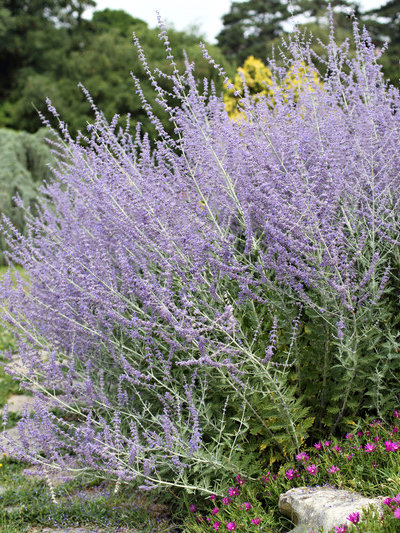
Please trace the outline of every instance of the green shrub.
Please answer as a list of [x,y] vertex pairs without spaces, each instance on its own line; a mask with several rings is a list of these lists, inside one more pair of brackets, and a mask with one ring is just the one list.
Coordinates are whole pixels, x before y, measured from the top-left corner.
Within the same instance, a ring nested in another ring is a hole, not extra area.
[[[33,134],[5,129],[0,129],[0,212],[11,220],[14,226],[23,232],[25,227],[23,210],[15,204],[14,198],[17,194],[22,198],[26,206],[34,210],[39,187],[43,180],[50,177],[50,171],[47,165],[52,159],[51,151],[45,140],[45,136],[50,134],[44,128]],[[4,252],[6,245],[3,234],[0,238],[0,260],[1,264],[5,263]]]

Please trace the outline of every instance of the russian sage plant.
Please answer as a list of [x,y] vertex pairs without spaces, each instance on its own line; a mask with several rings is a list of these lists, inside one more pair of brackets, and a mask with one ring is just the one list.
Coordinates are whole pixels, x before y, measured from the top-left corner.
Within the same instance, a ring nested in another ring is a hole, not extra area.
[[[10,247],[9,263],[25,267],[30,279],[7,276],[2,279],[3,322],[15,332],[17,349],[7,370],[35,394],[35,410],[19,421],[20,442],[14,444],[14,454],[45,468],[72,469],[147,487],[164,486],[222,494],[222,485],[234,475],[251,476],[257,466],[250,464],[248,450],[260,443],[269,458],[291,456],[310,433],[321,427],[335,433],[340,425],[369,409],[383,416],[399,401],[397,321],[398,317],[399,234],[400,102],[398,90],[386,84],[377,61],[379,55],[367,34],[354,27],[356,57],[349,57],[347,42],[338,47],[332,35],[325,56],[326,71],[317,84],[310,46],[296,31],[288,47],[287,65],[302,83],[281,89],[287,69],[272,64],[272,93],[254,100],[244,86],[241,104],[245,118],[239,124],[228,117],[222,98],[206,80],[198,82],[189,59],[184,73],[177,71],[165,28],[159,23],[170,66],[168,72],[152,71],[136,38],[139,56],[159,99],[175,126],[174,138],[167,134],[134,78],[137,95],[159,133],[154,148],[138,123],[135,131],[117,128],[118,116],[109,123],[92,102],[96,121],[74,139],[49,101],[49,110],[60,122],[60,137],[52,144],[60,163],[53,169],[54,181],[45,185],[39,217],[28,217],[29,233],[23,237],[5,220]],[[175,107],[156,81],[161,75],[169,81]],[[204,56],[224,75],[203,46]]]

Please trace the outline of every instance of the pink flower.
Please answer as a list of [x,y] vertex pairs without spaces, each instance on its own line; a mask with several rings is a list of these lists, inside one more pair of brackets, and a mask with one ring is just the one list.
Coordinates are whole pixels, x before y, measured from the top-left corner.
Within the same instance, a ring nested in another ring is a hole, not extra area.
[[394,518],[399,519],[400,519],[400,507],[398,507],[394,510],[393,514]]
[[217,497],[213,494],[211,494],[209,498],[211,500],[213,500]]
[[307,462],[310,458],[310,456],[305,452],[301,452],[300,454],[296,455],[296,460],[298,461]]
[[357,436],[360,437],[364,436],[363,435],[363,433],[364,432],[361,431],[357,432]]
[[378,465],[374,460],[372,466],[373,468],[377,468],[378,466]]
[[318,473],[318,466],[314,465],[316,464],[312,464],[308,466],[307,465],[306,469],[310,475],[314,476],[315,475]]
[[390,506],[392,502],[392,499],[388,497],[389,498],[386,498],[381,502],[385,505]]
[[392,498],[392,502],[394,502],[398,504],[400,504],[400,494],[397,494],[396,496]]
[[237,487],[232,487],[228,489],[228,492],[229,496],[235,496],[239,495],[239,488]]
[[[292,480],[296,475],[297,470],[290,469],[285,472],[285,475],[288,480]],[[299,477],[298,474],[297,477]]]
[[219,508],[213,508],[211,512],[212,515],[214,515],[218,513],[219,512]]
[[276,479],[276,475],[270,473],[272,472],[268,471],[267,474],[262,476],[262,479],[264,483],[267,483],[272,480]]
[[349,454],[345,456],[348,461],[351,461],[353,457],[353,455],[351,454]]
[[393,417],[396,418],[400,418],[400,412],[396,410],[393,412]]
[[374,444],[370,444],[368,443],[364,446],[365,452],[369,453],[373,452],[376,448],[376,445]]
[[197,508],[195,505],[191,505],[189,509],[191,513],[192,513],[196,512]]
[[261,520],[261,518],[255,518],[251,520],[251,523],[256,525],[260,524]]
[[252,507],[250,502],[244,502],[240,507],[240,509],[245,509],[247,512]]
[[343,525],[336,527],[334,527],[334,532],[337,533],[346,533],[348,529],[347,526],[348,525],[343,524]]
[[222,499],[222,503],[227,506],[230,503],[231,499],[227,497],[225,497]]
[[339,471],[340,469],[334,465],[332,465],[327,471],[329,474],[334,473]]
[[323,446],[321,442],[319,442],[315,444],[314,443],[314,447],[319,450],[322,449]]
[[334,445],[332,448],[332,450],[337,451],[339,453],[341,453],[343,451],[343,447],[342,446]]
[[234,522],[229,522],[227,525],[227,529],[231,531],[236,529],[236,523]]
[[329,447],[331,443],[331,441],[325,441],[324,444],[325,447]]
[[346,439],[351,439],[354,435],[351,433],[347,433],[345,436]]
[[240,475],[239,474],[236,478],[237,483],[241,486],[242,485],[243,485],[245,481],[243,477],[242,479]]
[[353,512],[347,517],[345,518],[354,524],[357,524],[359,522],[360,518],[360,514],[357,512]]
[[389,440],[384,442],[386,450],[387,451],[389,452],[398,450],[400,448],[400,444],[398,442]]
[[221,524],[221,522],[215,522],[212,527],[216,530],[218,530],[220,528]]

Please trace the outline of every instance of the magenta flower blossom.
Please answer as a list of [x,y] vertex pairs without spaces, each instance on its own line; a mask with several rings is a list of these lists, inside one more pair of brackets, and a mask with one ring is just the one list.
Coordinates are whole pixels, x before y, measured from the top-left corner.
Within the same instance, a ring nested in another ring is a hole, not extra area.
[[353,455],[351,454],[349,454],[345,456],[348,461],[351,461],[353,457]]
[[349,439],[353,438],[354,435],[351,433],[347,433],[345,436],[346,439]]
[[261,520],[262,519],[258,517],[253,519],[252,518],[251,523],[256,525],[260,524]]
[[216,498],[217,497],[213,494],[211,494],[209,498],[211,500],[215,500]]
[[329,447],[331,443],[331,441],[325,441],[323,445],[325,446],[323,447]]
[[343,524],[343,525],[336,527],[334,527],[334,532],[337,533],[345,533],[349,530],[348,529],[347,525]]
[[363,433],[364,432],[361,431],[357,432],[357,436],[360,437],[364,436],[363,435]]
[[306,467],[306,469],[310,475],[314,476],[315,475],[318,473],[318,466],[314,465],[316,464],[311,464]]
[[285,475],[288,480],[292,480],[295,477],[299,477],[299,474],[297,474],[297,469],[290,469],[285,472]]
[[400,519],[400,507],[397,507],[393,512],[393,514],[394,518],[399,519]]
[[236,529],[236,523],[234,522],[229,522],[227,525],[227,529],[231,531]]
[[236,480],[238,484],[238,485],[242,486],[243,485],[245,481],[244,478],[242,478],[239,474],[236,478]]
[[219,508],[213,508],[211,512],[212,515],[214,515],[218,513],[219,512]]
[[310,456],[305,452],[301,452],[300,454],[296,455],[296,460],[298,461],[307,462],[310,458]]
[[396,410],[393,412],[393,417],[396,418],[400,418],[400,411]]
[[364,447],[366,453],[370,453],[374,451],[376,449],[376,445],[375,444],[371,444],[367,443]]
[[197,508],[195,505],[191,505],[189,509],[191,513],[192,513],[196,512]]
[[353,512],[347,517],[345,518],[354,524],[357,524],[359,522],[360,518],[360,513],[358,512]]
[[385,505],[390,506],[392,502],[392,499],[389,497],[386,498],[381,502]]
[[232,487],[228,489],[228,492],[229,496],[235,496],[239,495],[239,487]]
[[222,503],[227,506],[230,503],[231,499],[227,497],[225,497],[222,499]]
[[395,441],[388,440],[384,442],[385,447],[388,452],[396,451],[400,448],[400,444],[399,443]]
[[272,473],[268,471],[266,475],[263,475],[261,479],[262,479],[264,483],[267,483],[271,481],[276,480],[277,476],[278,475],[272,474]]
[[242,509],[246,510],[246,511],[251,509],[251,507],[252,507],[250,502],[243,502],[245,503],[241,504],[240,509]]
[[332,448],[332,450],[337,451],[335,452],[341,453],[343,451],[343,447],[338,445],[334,445]]
[[334,473],[339,471],[340,469],[334,465],[333,465],[326,471],[330,474]]
[[392,497],[392,502],[399,504],[400,504],[400,494],[398,494],[394,497]]
[[215,522],[212,527],[216,530],[218,530],[221,526],[221,522]]
[[319,443],[314,444],[314,447],[319,450],[321,450],[323,446],[321,442],[317,442]]

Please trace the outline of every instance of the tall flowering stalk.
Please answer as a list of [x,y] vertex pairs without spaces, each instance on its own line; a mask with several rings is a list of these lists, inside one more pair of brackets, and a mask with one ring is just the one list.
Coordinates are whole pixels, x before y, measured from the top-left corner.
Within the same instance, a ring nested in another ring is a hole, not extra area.
[[[243,109],[247,119],[239,124],[229,119],[222,100],[206,80],[199,84],[188,59],[185,73],[178,73],[165,29],[159,22],[172,74],[151,71],[137,39],[138,54],[158,96],[158,103],[168,111],[175,126],[174,139],[165,132],[135,79],[136,92],[159,134],[154,149],[138,124],[135,132],[117,127],[117,115],[109,124],[92,101],[96,121],[74,140],[49,101],[49,111],[59,119],[61,136],[53,145],[60,158],[51,183],[44,185],[39,217],[28,217],[29,233],[24,238],[5,220],[10,242],[10,263],[22,265],[29,274],[29,282],[18,276],[14,285],[9,275],[2,279],[3,322],[16,332],[17,350],[8,370],[36,395],[35,411],[19,423],[21,443],[14,443],[14,454],[48,468],[76,469],[150,488],[160,485],[218,493],[214,478],[229,479],[233,473],[249,477],[253,468],[244,459],[255,435],[283,457],[297,453],[313,422],[331,425],[333,433],[344,417],[369,406],[362,389],[373,382],[377,409],[384,411],[400,391],[390,358],[397,346],[385,308],[398,302],[391,295],[398,278],[399,180],[399,93],[384,83],[369,36],[355,29],[357,57],[348,60],[346,45],[338,48],[332,36],[327,52],[327,76],[311,90],[279,91],[279,68],[273,68],[273,106],[267,95],[254,101],[244,89]],[[300,75],[302,88],[312,83],[315,70],[308,46],[298,35],[289,46],[293,65],[291,76]],[[156,80],[161,74],[170,81],[175,108]],[[316,326],[323,332],[324,342],[309,343],[306,332]],[[380,390],[391,387],[392,394],[382,402]]]

